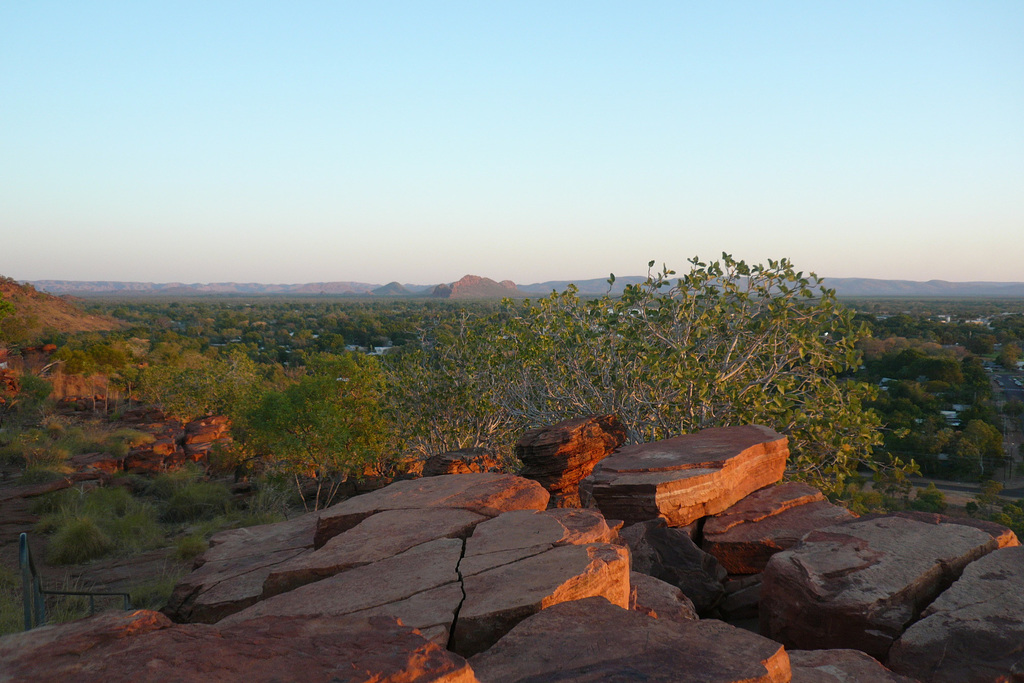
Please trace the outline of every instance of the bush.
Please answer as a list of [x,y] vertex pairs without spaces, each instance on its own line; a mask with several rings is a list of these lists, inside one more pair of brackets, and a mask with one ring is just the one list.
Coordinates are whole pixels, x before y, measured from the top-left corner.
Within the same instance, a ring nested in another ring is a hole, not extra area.
[[930,483],[926,489],[918,489],[914,500],[910,501],[910,507],[914,510],[929,512],[940,513],[946,510],[947,506],[944,495],[936,486],[934,483]]
[[69,519],[59,528],[50,540],[48,547],[48,560],[54,564],[76,564],[103,557],[114,549],[114,544],[91,517],[81,516]]
[[190,522],[222,514],[230,509],[232,501],[231,493],[225,485],[215,482],[198,481],[188,484],[175,491],[166,502],[160,518],[166,522]]
[[180,560],[185,561],[189,561],[206,551],[209,546],[207,539],[202,534],[192,534],[175,539],[175,557]]

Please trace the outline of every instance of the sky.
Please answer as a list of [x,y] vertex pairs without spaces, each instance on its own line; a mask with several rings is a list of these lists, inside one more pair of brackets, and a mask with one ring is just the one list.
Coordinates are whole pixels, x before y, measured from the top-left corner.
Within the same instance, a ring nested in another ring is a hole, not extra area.
[[1002,1],[583,2],[219,2],[34,2],[0,5],[0,274],[22,280],[54,279],[171,282],[451,282],[468,273],[523,283],[644,274],[651,259],[682,271],[691,256],[713,259],[726,252],[752,263],[789,257],[799,269],[828,277],[1024,281],[1024,1]]

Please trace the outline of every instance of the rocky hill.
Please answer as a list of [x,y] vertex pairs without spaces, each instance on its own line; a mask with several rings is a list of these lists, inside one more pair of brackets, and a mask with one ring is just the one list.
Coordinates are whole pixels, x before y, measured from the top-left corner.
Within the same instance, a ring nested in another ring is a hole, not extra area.
[[718,428],[656,442],[621,447],[625,432],[614,416],[592,416],[526,432],[517,446],[523,476],[480,471],[407,479],[282,523],[222,531],[177,586],[164,612],[116,612],[0,638],[0,669],[12,680],[128,681],[291,680],[299,669],[307,681],[493,683],[631,681],[758,683],[869,681],[881,683],[950,683],[1019,680],[1024,629],[1024,551],[1012,531],[995,523],[914,512],[856,517],[804,483],[780,483],[789,455],[786,437],[760,425]]
[[21,285],[12,279],[0,276],[0,297],[14,305],[14,313],[0,323],[0,341],[6,340],[20,342],[34,339],[47,331],[54,331],[62,333],[71,333],[95,331],[107,331],[121,328],[123,323],[114,318],[89,314],[81,310],[71,301],[36,290],[32,285]]
[[497,282],[488,278],[472,275],[467,275],[458,281],[450,284],[439,284],[431,291],[431,296],[437,298],[460,299],[474,299],[497,298],[521,296],[514,282],[507,280]]

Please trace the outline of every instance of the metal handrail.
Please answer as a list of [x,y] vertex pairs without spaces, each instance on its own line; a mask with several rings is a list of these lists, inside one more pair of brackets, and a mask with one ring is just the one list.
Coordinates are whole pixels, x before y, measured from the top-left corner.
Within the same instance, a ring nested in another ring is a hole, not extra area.
[[76,591],[48,590],[43,589],[39,574],[34,565],[27,538],[27,533],[22,532],[19,538],[19,562],[22,576],[23,590],[23,607],[24,627],[26,631],[46,623],[45,595],[57,595],[88,596],[90,600],[90,615],[95,614],[95,597],[123,597],[123,609],[131,610],[130,594],[125,592]]

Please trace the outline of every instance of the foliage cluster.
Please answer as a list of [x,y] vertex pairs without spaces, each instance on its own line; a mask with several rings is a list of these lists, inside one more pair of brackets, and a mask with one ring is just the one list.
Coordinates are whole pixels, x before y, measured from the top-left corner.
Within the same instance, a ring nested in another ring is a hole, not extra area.
[[[690,271],[673,280],[674,271],[652,272],[645,284],[628,286],[622,296],[581,300],[573,288],[537,301],[505,302],[503,310],[488,316],[428,330],[417,349],[388,357],[388,379],[407,444],[426,452],[477,445],[506,450],[525,429],[585,414],[614,412],[624,421],[632,442],[664,438],[715,426],[762,422],[790,436],[792,473],[831,490],[860,466],[879,467],[870,450],[877,442],[877,419],[860,404],[872,394],[868,386],[843,377],[857,362],[856,342],[866,333],[814,274],[806,277],[785,260],[751,267],[726,255],[710,264],[692,258]],[[907,469],[901,460],[882,464]]]

